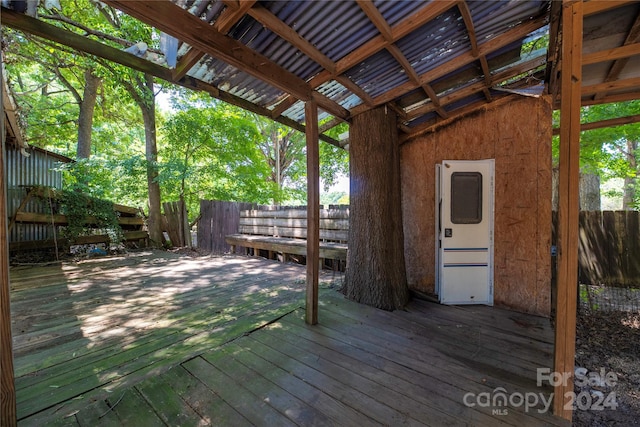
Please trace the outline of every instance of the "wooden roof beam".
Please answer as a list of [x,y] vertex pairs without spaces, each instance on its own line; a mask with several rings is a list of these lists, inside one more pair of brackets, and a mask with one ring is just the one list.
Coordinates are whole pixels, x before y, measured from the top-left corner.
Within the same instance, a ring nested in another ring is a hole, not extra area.
[[435,107],[438,114],[444,118],[448,117],[447,112],[440,106],[440,102],[436,93],[429,84],[420,85],[418,75],[403,53],[394,43],[391,28],[386,21],[375,5],[368,0],[356,0],[358,4],[378,30],[387,43],[386,50],[393,56],[403,69],[409,78],[411,80],[422,87],[422,88]]
[[630,90],[636,92],[640,89],[640,78],[630,78],[630,79],[611,81],[587,86],[583,86],[581,92],[583,97],[589,95],[602,92],[606,92],[624,90]]
[[[603,120],[597,122],[585,123],[581,124],[580,129],[581,132],[584,131],[602,128],[622,126],[623,125],[636,123],[640,122],[640,114],[635,115]],[[560,128],[553,128],[553,135],[560,135]]]
[[583,11],[583,16],[585,17],[603,12],[628,5],[635,2],[632,0],[593,0],[584,2]]
[[[490,86],[493,86],[523,73],[525,71],[536,68],[544,64],[544,58],[535,58],[520,65],[497,74],[492,78]],[[460,100],[475,93],[482,91],[487,90],[485,82],[478,82],[441,98],[442,105],[446,105]],[[412,120],[424,114],[434,111],[434,107],[430,104],[416,109],[406,116],[408,120]]]
[[[430,2],[410,16],[391,28],[391,40],[396,41],[440,15],[455,5],[457,0],[443,0]],[[336,74],[340,75],[377,52],[385,48],[389,43],[381,34],[345,56],[336,63]],[[322,72],[309,81],[310,85],[315,88],[319,86],[332,78],[331,74],[327,72]]]
[[[348,120],[349,112],[338,104],[322,95],[313,92],[312,88],[303,80],[264,56],[255,52],[240,42],[216,31],[209,25],[180,7],[168,1],[140,0],[134,2],[125,0],[104,0],[109,4],[119,9],[133,17],[149,24],[181,40],[213,57],[217,58],[246,73],[304,101],[315,100],[322,109],[337,117]],[[170,20],[165,19],[170,16]]]
[[484,92],[487,101],[491,101],[491,95],[489,89],[491,85],[491,75],[486,56],[479,54],[478,44],[472,17],[466,1],[462,0],[457,5],[466,27],[471,47],[472,55],[478,58],[480,63],[486,85]]
[[[321,66],[331,77],[336,78],[336,64],[312,44],[301,36],[289,26],[265,8],[258,5],[248,10],[247,14],[251,16],[265,27],[295,47]],[[344,86],[361,98],[366,103],[371,103],[371,98],[362,89],[349,79],[344,77],[338,81]],[[295,98],[290,97],[280,102],[273,112],[274,115],[280,115],[289,108],[296,102]]]
[[[509,44],[546,25],[548,16],[544,15],[515,27],[509,31],[498,36],[483,43],[478,46],[480,55],[487,55]],[[434,69],[420,76],[420,80],[421,84],[428,83],[448,74],[476,60],[470,52],[466,52]],[[381,105],[404,95],[418,87],[414,82],[410,81],[393,90],[374,98],[374,106]],[[359,106],[352,109],[352,114],[356,114],[366,108],[362,106]]]

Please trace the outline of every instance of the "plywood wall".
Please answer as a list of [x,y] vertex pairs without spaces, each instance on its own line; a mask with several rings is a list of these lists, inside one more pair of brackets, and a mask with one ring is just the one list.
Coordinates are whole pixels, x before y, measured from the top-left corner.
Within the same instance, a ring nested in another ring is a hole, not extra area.
[[551,289],[551,164],[552,108],[546,98],[522,97],[515,95],[508,101],[475,113],[430,133],[406,142],[401,146],[402,199],[406,267],[410,289],[433,294],[435,283],[435,201],[435,165],[445,160],[466,160],[495,159],[495,238],[494,299],[495,305],[535,314],[549,315]]

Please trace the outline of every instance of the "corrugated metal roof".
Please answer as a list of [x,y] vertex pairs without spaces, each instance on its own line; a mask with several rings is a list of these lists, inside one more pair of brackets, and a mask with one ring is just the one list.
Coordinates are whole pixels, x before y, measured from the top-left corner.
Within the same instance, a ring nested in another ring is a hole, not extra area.
[[344,74],[373,98],[392,89],[408,81],[408,78],[400,65],[387,50],[381,50],[364,61],[344,73]]
[[325,55],[335,62],[342,58],[368,40],[378,34],[377,30],[357,4],[351,1],[334,1],[330,2],[318,1],[294,1],[290,2],[278,1],[270,1],[262,4],[285,23],[297,31],[300,36],[307,40]]
[[396,44],[418,74],[423,74],[468,50],[470,45],[464,22],[457,8],[452,8],[412,33],[399,40]]
[[[284,110],[283,116],[299,121],[304,120],[304,109],[300,101],[309,99],[311,91],[325,110],[348,121],[353,107],[359,112],[385,102],[391,102],[408,112],[420,113],[428,110],[429,99],[419,85],[429,84],[443,100],[443,106],[448,110],[482,98],[481,93],[504,82],[492,80],[497,76],[511,84],[511,79],[527,78],[542,65],[543,51],[521,52],[521,45],[530,39],[519,30],[525,25],[532,38],[544,35],[536,30],[548,23],[552,2],[548,0],[505,0],[453,2],[400,0],[372,0],[369,4],[353,1],[269,0],[236,4],[219,0],[171,0],[209,24],[214,32],[217,22],[224,17],[225,27],[230,29],[226,36],[239,41],[241,46],[231,52],[221,51],[225,43],[201,43],[206,38],[201,27],[185,25],[164,25],[162,13],[156,15],[146,2],[128,2],[124,0],[109,0],[118,7],[144,21],[153,22],[161,30],[182,40],[179,52],[180,59],[188,52],[188,43],[197,45],[206,55],[188,73],[238,97],[238,105],[248,101],[264,108],[264,114]],[[630,24],[640,11],[640,3],[604,5],[603,1],[584,21],[584,48],[586,53],[620,46],[630,30]],[[596,65],[585,67],[584,80],[589,83],[602,82],[607,76],[611,61],[602,61]],[[418,81],[411,82],[400,62],[390,54],[390,44],[396,46],[418,76]],[[630,78],[638,74],[638,61],[633,57],[620,75]],[[471,32],[463,18],[467,7],[480,52],[472,50]],[[470,85],[479,90],[464,100],[449,95]],[[306,55],[309,43],[327,58],[317,62],[312,54]],[[492,76],[484,76],[482,65],[485,58]],[[393,29],[382,37],[376,25]],[[356,93],[367,93],[366,107]],[[632,93],[640,88],[629,87],[621,90]],[[344,78],[350,79],[352,84],[340,84]],[[225,58],[233,66],[214,58]],[[424,120],[430,120],[430,112]]]
[[385,19],[388,25],[392,27],[409,17],[418,10],[424,7],[427,3],[431,3],[431,1],[400,0],[373,0],[373,3]]

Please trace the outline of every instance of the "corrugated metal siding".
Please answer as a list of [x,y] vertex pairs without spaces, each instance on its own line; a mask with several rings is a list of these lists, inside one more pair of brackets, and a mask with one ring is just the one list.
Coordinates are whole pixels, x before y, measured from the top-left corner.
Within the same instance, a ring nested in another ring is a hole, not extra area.
[[[7,173],[7,205],[9,218],[13,216],[26,195],[26,187],[38,185],[62,189],[62,173],[54,170],[59,164],[59,160],[43,152],[32,150],[29,157],[24,157],[20,152],[12,147],[7,147],[6,169]],[[33,224],[15,224],[9,236],[9,242],[40,240],[45,240],[53,237],[52,226]],[[49,211],[40,200],[32,199],[23,209],[30,212],[45,213]]]

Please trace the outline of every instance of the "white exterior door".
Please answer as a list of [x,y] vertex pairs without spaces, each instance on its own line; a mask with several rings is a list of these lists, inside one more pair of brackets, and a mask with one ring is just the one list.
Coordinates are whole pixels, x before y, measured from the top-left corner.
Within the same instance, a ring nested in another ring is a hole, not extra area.
[[493,223],[494,159],[477,161],[443,161],[440,169],[440,194],[436,196],[437,258],[436,290],[442,304],[493,304]]

